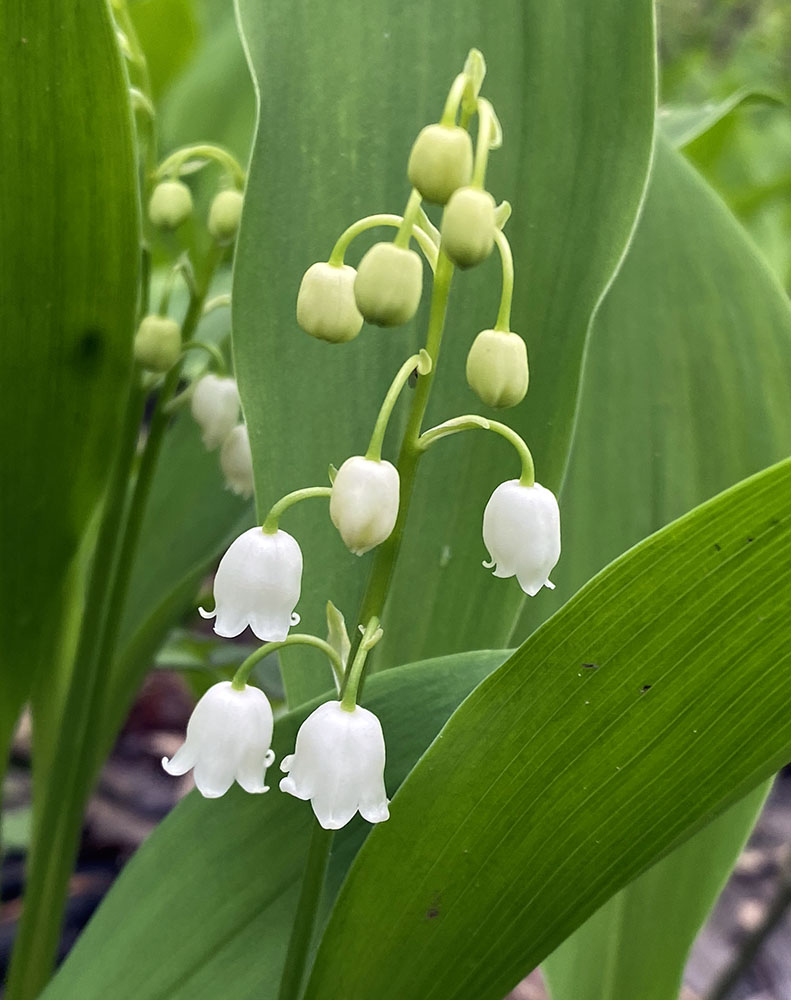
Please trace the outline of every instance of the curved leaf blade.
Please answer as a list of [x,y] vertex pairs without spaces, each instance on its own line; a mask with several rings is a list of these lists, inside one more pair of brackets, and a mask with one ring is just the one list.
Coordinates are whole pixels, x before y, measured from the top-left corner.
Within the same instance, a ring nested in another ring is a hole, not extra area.
[[306,995],[311,1000],[340,995],[351,998],[418,995],[427,1000],[500,997],[611,895],[761,781],[786,759],[790,743],[785,705],[791,686],[789,635],[791,631],[791,461],[786,461],[730,490],[649,538],[598,575],[465,701],[396,795],[389,822],[374,830],[359,853],[337,901],[316,960]]

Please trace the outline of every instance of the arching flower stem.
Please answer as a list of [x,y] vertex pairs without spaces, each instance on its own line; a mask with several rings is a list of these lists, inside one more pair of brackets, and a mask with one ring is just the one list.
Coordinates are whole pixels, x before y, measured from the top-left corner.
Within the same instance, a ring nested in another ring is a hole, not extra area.
[[396,374],[386,395],[379,412],[365,457],[370,460],[381,461],[382,445],[392,411],[399,396],[410,375],[417,369],[418,375],[426,376],[431,370],[432,365],[431,358],[425,349],[407,359]]
[[266,643],[247,657],[234,674],[232,685],[235,689],[243,689],[247,683],[252,670],[259,661],[268,655],[286,646],[299,645],[311,646],[325,653],[331,664],[336,685],[339,691],[344,677],[344,665],[338,652],[326,641],[316,636],[309,634],[293,633],[282,641]]
[[502,273],[502,287],[500,304],[494,328],[495,330],[509,332],[514,280],[514,271],[513,258],[509,241],[500,228],[495,232],[495,241],[501,257]]
[[[344,262],[345,254],[350,244],[356,237],[373,228],[384,226],[400,229],[404,220],[402,216],[388,213],[380,213],[363,218],[354,223],[345,230],[337,240],[328,260],[329,264],[340,267]],[[437,239],[431,231],[424,226],[419,212],[413,225],[411,234],[416,240],[433,271],[436,267],[437,259]]]
[[156,172],[156,180],[162,180],[168,178],[178,178],[183,170],[184,164],[191,160],[198,159],[215,162],[226,172],[237,188],[243,189],[245,181],[245,173],[235,157],[222,147],[212,144],[193,144],[177,150],[169,156],[161,163]]
[[506,424],[473,414],[457,417],[444,422],[424,432],[419,441],[421,450],[426,450],[439,440],[463,431],[481,429],[492,431],[507,440],[514,448],[519,456],[522,468],[520,485],[529,487],[534,485],[535,479],[534,462],[529,448],[523,438]]
[[278,522],[281,515],[290,507],[303,500],[318,497],[329,497],[331,493],[331,487],[310,487],[294,491],[286,495],[274,504],[267,515],[262,525],[262,530],[267,534],[275,534],[278,530]]

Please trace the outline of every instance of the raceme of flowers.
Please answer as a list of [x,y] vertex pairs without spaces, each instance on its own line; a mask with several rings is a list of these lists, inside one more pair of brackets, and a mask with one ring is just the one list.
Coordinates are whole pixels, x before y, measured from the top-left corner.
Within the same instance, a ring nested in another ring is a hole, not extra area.
[[[308,498],[328,498],[330,519],[349,550],[359,556],[376,549],[378,560],[394,560],[404,531],[416,460],[445,436],[481,429],[507,438],[521,464],[521,475],[496,486],[483,512],[483,539],[495,577],[513,577],[530,597],[552,584],[549,577],[560,556],[560,518],[554,493],[535,481],[532,456],[524,440],[506,424],[478,414],[464,414],[419,433],[411,445],[417,458],[408,473],[382,458],[382,446],[391,412],[407,381],[432,377],[445,318],[438,325],[430,318],[425,348],[404,362],[387,392],[365,453],[347,458],[331,475],[331,486],[308,487],[286,495],[272,507],[263,522],[235,539],[221,560],[214,581],[214,609],[201,611],[221,637],[233,638],[248,628],[265,644],[241,665],[232,682],[217,683],[202,696],[190,719],[184,744],[163,767],[178,776],[193,768],[198,791],[209,798],[224,794],[235,780],[247,792],[265,793],[265,772],[272,763],[272,709],[263,691],[247,683],[255,661],[285,645],[302,643],[323,649],[333,667],[339,696],[320,705],[298,728],[294,752],[282,759],[280,790],[310,803],[319,823],[328,830],[343,827],[357,813],[373,824],[389,819],[389,805],[385,788],[385,742],[379,718],[356,703],[368,656],[383,633],[378,620],[385,602],[357,626],[361,635],[352,644],[337,610],[328,605],[329,639],[294,633],[304,560],[298,541],[278,525],[287,508]],[[297,322],[310,336],[339,345],[357,337],[366,322],[391,328],[412,320],[422,298],[424,258],[434,273],[434,289],[448,290],[453,267],[472,268],[498,249],[502,270],[502,292],[496,323],[473,338],[465,372],[470,389],[489,407],[506,408],[520,404],[529,387],[527,353],[523,339],[510,329],[514,261],[503,228],[511,212],[507,201],[498,206],[484,185],[489,151],[501,146],[502,136],[494,109],[479,93],[485,71],[482,55],[474,49],[452,86],[440,121],[422,129],[410,154],[407,171],[412,188],[403,216],[376,215],[357,221],[340,236],[327,261],[312,263],[301,280],[296,307]],[[211,373],[200,379],[192,390],[192,412],[208,449],[219,447],[222,469],[231,488],[241,493],[252,493],[252,462],[246,428],[239,421],[240,402],[234,379]],[[358,235],[378,225],[396,228],[394,240],[376,243],[364,254],[357,269],[344,262],[345,253]],[[431,382],[425,392],[413,394],[417,427],[421,426]],[[422,202],[444,206],[439,229],[427,218]],[[478,118],[475,145],[468,129],[473,118]]]

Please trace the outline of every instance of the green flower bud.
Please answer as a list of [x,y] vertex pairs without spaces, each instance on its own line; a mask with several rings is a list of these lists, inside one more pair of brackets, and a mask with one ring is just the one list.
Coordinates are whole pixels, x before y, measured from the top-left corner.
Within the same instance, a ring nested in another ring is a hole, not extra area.
[[495,330],[484,330],[477,335],[469,352],[466,365],[466,377],[471,388],[485,404],[497,408],[512,407],[521,402],[527,391],[529,377],[526,345],[517,333]]
[[496,229],[495,216],[495,201],[488,192],[470,187],[465,187],[454,192],[448,203],[443,216],[441,231],[443,248],[452,261],[459,267],[465,269],[480,263],[490,255],[493,248]]
[[148,210],[149,218],[153,225],[159,228],[174,230],[184,223],[192,212],[193,205],[191,193],[188,187],[180,181],[165,181],[156,185],[149,201]]
[[216,195],[211,204],[208,221],[208,229],[211,236],[220,244],[229,244],[235,239],[241,219],[244,198],[242,192],[230,189],[221,191]]
[[473,150],[471,138],[465,129],[455,125],[431,124],[422,129],[413,145],[408,164],[408,177],[413,187],[417,188],[426,201],[445,205],[455,190],[470,183],[473,166]]
[[134,339],[134,357],[139,364],[150,371],[161,373],[168,371],[180,357],[182,349],[180,324],[169,317],[152,314],[145,317],[141,322]]
[[354,285],[357,272],[353,267],[346,265],[337,266],[326,262],[319,262],[312,265],[303,276],[297,299],[297,321],[303,330],[314,337],[335,343],[342,343],[354,339],[360,331],[364,320],[355,303]]
[[381,242],[370,248],[364,256],[359,266],[354,288],[356,304],[366,321],[384,327],[400,325],[409,321],[416,313],[422,292],[422,265],[420,256],[413,250],[401,248],[392,243]]

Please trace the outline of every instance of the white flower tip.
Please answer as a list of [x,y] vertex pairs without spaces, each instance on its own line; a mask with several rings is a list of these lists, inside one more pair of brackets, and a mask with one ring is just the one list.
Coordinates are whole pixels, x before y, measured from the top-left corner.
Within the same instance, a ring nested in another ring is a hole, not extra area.
[[216,608],[212,611],[206,611],[201,605],[198,609],[200,615],[205,619],[210,619],[216,617]]
[[360,808],[360,813],[364,819],[373,824],[386,821],[390,818],[389,807],[389,800],[385,800],[385,802],[377,805],[366,808]]
[[301,619],[300,615],[296,612],[292,612],[290,619],[291,626],[294,627],[300,623]]
[[[281,771],[287,774],[290,770],[294,759],[294,755],[292,754],[284,757],[280,764]],[[284,779],[281,782],[281,787],[282,789],[283,782],[290,779]]]
[[495,566],[495,562],[494,558],[489,560],[483,560],[482,564],[484,568],[491,569]]

